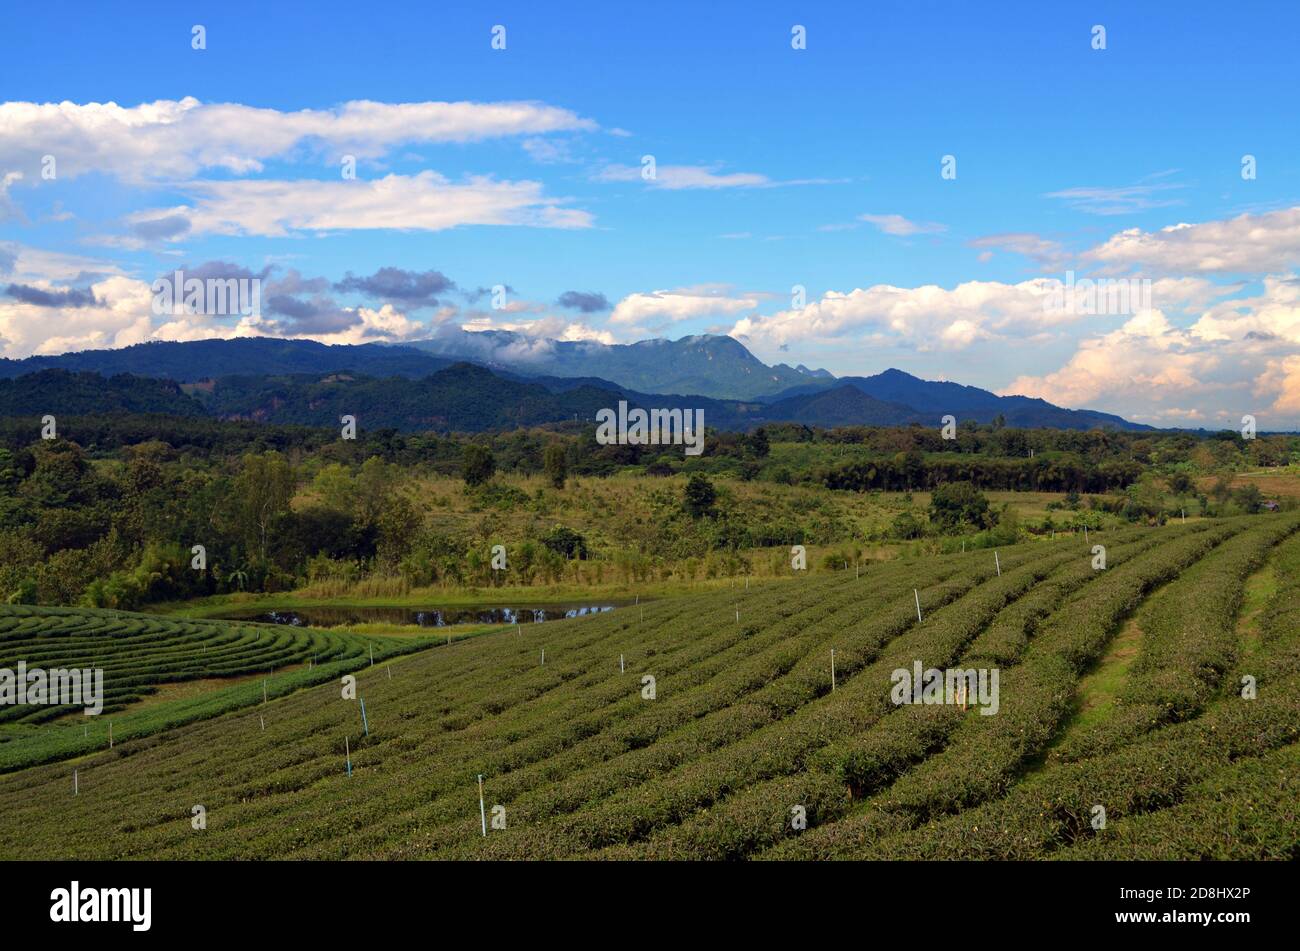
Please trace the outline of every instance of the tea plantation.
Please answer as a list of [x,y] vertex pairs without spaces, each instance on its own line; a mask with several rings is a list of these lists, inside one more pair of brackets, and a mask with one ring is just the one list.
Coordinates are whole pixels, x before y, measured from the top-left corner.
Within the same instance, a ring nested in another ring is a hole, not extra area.
[[[427,646],[427,642],[273,625],[173,619],[108,610],[0,605],[0,669],[16,671],[19,663],[44,670],[102,669],[102,708],[97,716],[86,717],[80,704],[37,703],[0,705],[0,771],[96,750],[107,743],[111,722],[115,741],[147,735],[172,726],[264,701],[304,686],[337,678],[342,672]],[[217,688],[185,692],[185,698],[164,703],[141,702],[162,699],[160,688],[188,683]]]
[[[243,686],[257,695],[184,721],[152,722],[143,706],[130,734],[106,744],[104,716],[47,729],[91,735],[76,749],[14,738],[0,748],[30,746],[0,777],[0,856],[8,858],[805,859],[1297,858],[1300,831],[1300,518],[1289,514],[1136,529],[1004,548],[874,565],[867,569],[723,590],[437,646],[75,610],[7,612],[0,621],[0,663],[102,664],[113,704],[127,705],[159,681],[256,672],[317,657],[318,666],[273,678],[324,673],[328,684],[283,683],[262,703],[260,678]],[[926,668],[975,668],[999,672],[997,713],[974,703],[896,703],[893,678],[919,661]],[[359,700],[344,699],[340,676],[355,669]],[[1243,611],[1247,591],[1259,592],[1260,610]],[[1133,625],[1131,652],[1111,649]],[[196,804],[206,809],[205,830],[190,823]],[[38,715],[29,712],[17,726],[38,732]],[[1096,563],[1093,544],[1105,545],[1105,568]]]

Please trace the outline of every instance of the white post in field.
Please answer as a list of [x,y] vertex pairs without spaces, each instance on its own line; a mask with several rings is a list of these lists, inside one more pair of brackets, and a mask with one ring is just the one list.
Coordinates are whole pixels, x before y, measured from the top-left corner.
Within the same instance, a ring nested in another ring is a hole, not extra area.
[[485,805],[483,791],[483,778],[481,774],[478,774],[479,793],[481,818],[482,836],[486,838],[486,822]]

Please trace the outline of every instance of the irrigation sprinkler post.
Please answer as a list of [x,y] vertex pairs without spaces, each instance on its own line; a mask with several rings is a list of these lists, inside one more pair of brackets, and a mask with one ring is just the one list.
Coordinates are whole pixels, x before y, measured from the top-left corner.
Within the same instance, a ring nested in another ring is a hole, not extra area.
[[995,549],[995,564],[998,578],[1001,576],[1000,564],[1000,560],[997,552]]
[[363,719],[363,727],[365,731],[365,735],[369,736],[368,725],[368,721],[365,709],[364,698],[360,698],[360,707]]
[[918,622],[922,622],[922,617],[921,608],[919,602],[919,592],[914,587],[914,595],[916,603]]
[[264,716],[259,715],[259,719],[261,726],[261,730],[264,731],[265,727]]
[[1182,523],[1185,524],[1186,520],[1185,512],[1185,508],[1180,509],[1182,519]]
[[263,703],[266,704],[267,702],[267,692],[266,679],[264,679],[263,684]]
[[1089,542],[1088,527],[1085,522],[1084,528],[1085,530],[1085,543],[1088,544]]
[[372,642],[369,646],[370,662],[370,666],[374,667],[373,644]]
[[543,647],[541,650],[541,665],[545,666],[544,665],[545,661],[545,650]]
[[113,724],[111,720],[109,722],[109,731],[110,749],[114,748],[113,747]]
[[79,795],[79,781],[78,770],[74,768],[74,795]]
[[391,682],[392,676],[392,668],[391,663],[387,668],[387,677]]
[[621,652],[620,657],[620,672],[621,674],[625,673],[624,655]]
[[486,822],[485,805],[483,791],[483,779],[482,774],[478,774],[479,794],[482,836],[486,838]]
[[831,666],[832,688],[833,692],[836,688],[835,651],[833,647],[831,650]]
[[345,745],[346,763],[347,775],[349,779],[352,774],[352,770],[350,758],[350,743],[349,738],[345,735]]

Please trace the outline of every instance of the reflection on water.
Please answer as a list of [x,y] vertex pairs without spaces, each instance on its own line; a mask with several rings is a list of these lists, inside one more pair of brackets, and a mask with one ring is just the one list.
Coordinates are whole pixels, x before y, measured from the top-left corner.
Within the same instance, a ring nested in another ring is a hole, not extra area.
[[229,615],[225,619],[305,626],[327,627],[365,623],[383,623],[440,627],[470,624],[511,624],[535,623],[607,612],[614,609],[615,604],[591,605],[550,604],[528,607],[444,607],[422,608],[386,607],[313,607],[299,609]]

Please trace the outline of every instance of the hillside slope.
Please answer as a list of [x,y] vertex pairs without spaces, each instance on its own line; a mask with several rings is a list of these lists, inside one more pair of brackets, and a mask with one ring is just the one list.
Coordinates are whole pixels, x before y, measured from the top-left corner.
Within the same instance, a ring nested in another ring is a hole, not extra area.
[[[1232,839],[1214,822],[1183,827],[1170,843],[1180,857],[1286,858],[1300,837],[1300,818],[1285,779],[1300,740],[1300,654],[1292,615],[1300,584],[1297,518],[1292,516],[1130,530],[1091,540],[1108,545],[1109,567],[1097,572],[1081,538],[1002,549],[998,571],[989,551],[875,565],[857,579],[851,572],[655,602],[641,615],[625,609],[521,632],[489,635],[360,672],[368,719],[332,685],[304,690],[260,708],[266,728],[238,713],[104,749],[80,762],[81,795],[72,797],[68,765],[51,764],[0,777],[0,850],[11,857],[304,858],[913,858],[1041,858],[1076,849],[1122,858],[1149,855],[1158,844],[1144,832],[1177,811],[1232,817]],[[1261,560],[1277,560],[1286,580],[1248,664],[1261,685],[1258,700],[1244,701],[1234,693],[1237,651],[1201,704],[1111,749],[1042,771],[1032,765],[1070,720],[1079,680],[1135,605],[1198,564],[1230,596],[1203,601],[1201,633],[1168,656],[1172,669],[1235,625],[1232,591]],[[995,716],[982,694],[966,706],[892,703],[894,671],[916,664],[1002,669]],[[187,822],[192,803],[208,807],[209,829],[197,836]],[[486,812],[498,821],[482,836],[476,777],[482,774]],[[1104,802],[1114,833],[1092,829],[1088,818]]]

